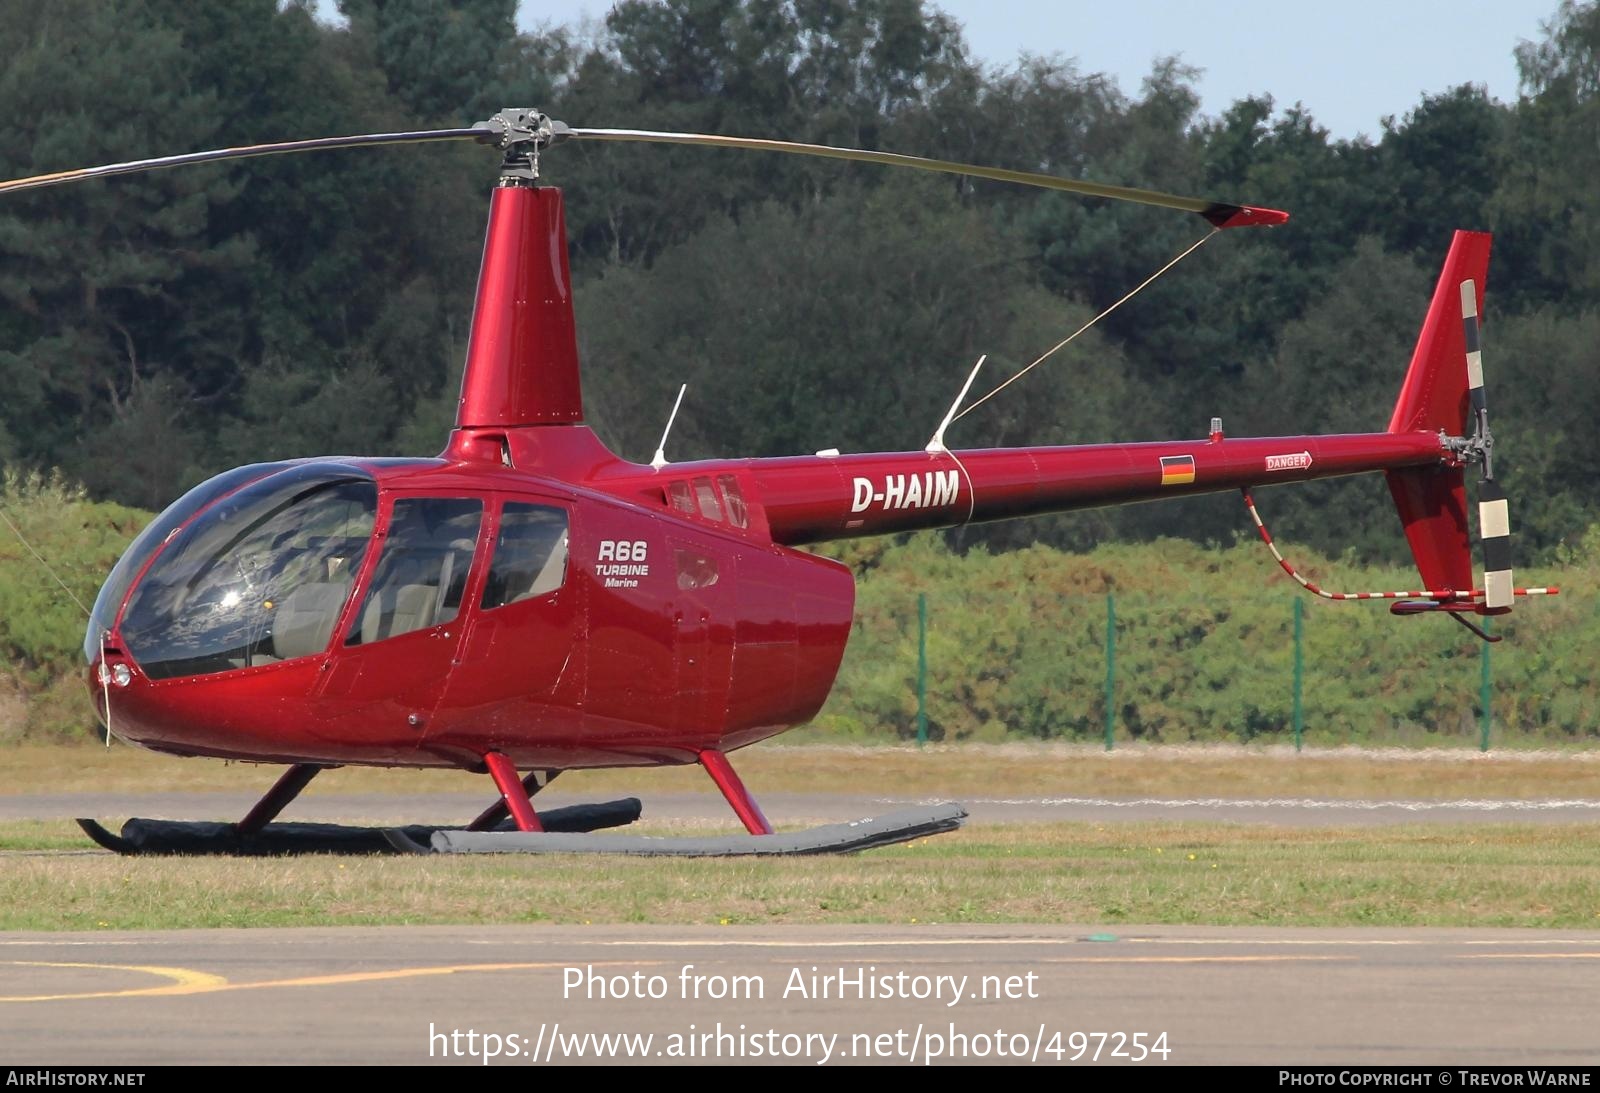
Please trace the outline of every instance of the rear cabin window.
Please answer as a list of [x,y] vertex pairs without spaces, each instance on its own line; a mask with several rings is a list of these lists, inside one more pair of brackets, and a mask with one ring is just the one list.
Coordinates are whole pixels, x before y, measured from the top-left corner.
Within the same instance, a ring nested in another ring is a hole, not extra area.
[[674,509],[692,515],[696,510],[688,482],[680,480],[669,483],[669,494],[671,505]]
[[395,500],[389,527],[371,583],[347,638],[347,645],[366,644],[453,621],[459,612],[482,518],[482,500],[457,498],[402,498]]
[[748,527],[748,513],[738,481],[733,475],[720,475],[718,481],[727,511],[729,524],[742,529]]
[[554,592],[561,587],[565,576],[568,553],[568,518],[565,510],[556,507],[509,501],[503,509],[490,570],[481,599],[482,608],[491,609]]
[[720,504],[710,478],[706,477],[698,477],[692,480],[695,497],[700,515],[710,520],[721,521],[723,517]]

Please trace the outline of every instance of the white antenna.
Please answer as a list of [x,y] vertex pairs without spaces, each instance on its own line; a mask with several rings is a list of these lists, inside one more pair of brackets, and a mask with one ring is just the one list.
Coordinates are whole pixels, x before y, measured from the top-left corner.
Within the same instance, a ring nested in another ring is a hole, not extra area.
[[113,735],[110,692],[111,674],[105,656],[105,630],[101,629],[99,642],[100,650],[100,663],[98,671],[100,680],[103,688],[106,716],[106,748],[110,748]]
[[668,463],[664,453],[664,448],[677,414],[686,390],[686,383],[681,386],[659,444],[650,462],[652,468],[659,470]]
[[959,393],[926,446],[925,451],[932,453],[948,452],[943,435],[952,422],[958,409],[968,393],[986,359],[986,354],[979,358]]

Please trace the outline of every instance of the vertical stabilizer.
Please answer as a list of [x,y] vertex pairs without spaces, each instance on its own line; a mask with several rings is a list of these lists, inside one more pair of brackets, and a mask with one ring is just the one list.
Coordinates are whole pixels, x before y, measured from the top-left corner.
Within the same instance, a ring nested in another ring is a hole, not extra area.
[[[1468,351],[1475,348],[1475,325],[1470,347],[1462,313],[1463,285],[1475,296],[1476,313],[1481,313],[1491,240],[1489,233],[1457,231],[1449,251],[1388,428],[1388,433],[1431,432],[1457,437],[1466,436],[1471,406]],[[1386,471],[1386,478],[1426,588],[1467,592],[1474,587],[1463,469],[1442,465],[1435,467],[1407,468]]]
[[1469,406],[1466,339],[1461,308],[1461,283],[1471,281],[1475,287],[1477,314],[1481,314],[1491,239],[1488,233],[1456,231],[1388,428],[1389,433],[1442,430],[1453,437],[1465,435]]

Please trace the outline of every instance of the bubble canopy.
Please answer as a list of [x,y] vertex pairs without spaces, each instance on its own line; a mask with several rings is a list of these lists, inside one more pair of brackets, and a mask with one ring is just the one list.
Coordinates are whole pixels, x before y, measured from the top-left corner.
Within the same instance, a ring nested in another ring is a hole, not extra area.
[[287,461],[247,465],[219,474],[193,488],[156,517],[134,540],[123,554],[102,586],[95,601],[85,639],[84,654],[86,662],[93,664],[98,657],[100,641],[110,630],[133,582],[154,553],[201,509],[245,484],[262,478],[292,464]]
[[[114,584],[136,581],[118,630],[124,647],[148,677],[158,679],[250,668],[319,652],[327,646],[372,537],[377,509],[378,485],[369,472],[349,464],[316,462],[274,470],[229,493],[244,477],[222,485],[215,478],[178,502],[140,537],[114,572],[100,600],[118,596]],[[97,601],[89,639],[96,640],[102,618],[117,608]],[[156,557],[141,578],[142,554]],[[120,573],[130,560],[132,573]],[[195,504],[194,493],[207,493]]]

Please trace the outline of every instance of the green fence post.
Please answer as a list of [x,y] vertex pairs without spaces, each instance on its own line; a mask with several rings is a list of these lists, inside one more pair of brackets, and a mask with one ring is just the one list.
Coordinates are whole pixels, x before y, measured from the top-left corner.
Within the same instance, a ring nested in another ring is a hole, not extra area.
[[919,641],[918,650],[916,739],[919,747],[925,745],[928,740],[926,702],[927,676],[927,650],[926,646],[927,624],[927,601],[925,593],[919,593],[918,602]]
[[1293,601],[1293,722],[1294,742],[1297,753],[1301,751],[1303,736],[1304,721],[1303,712],[1303,680],[1304,670],[1303,647],[1303,611],[1304,601],[1297,595]]
[[[1489,748],[1492,716],[1491,699],[1491,669],[1490,656],[1491,644],[1486,641],[1482,643],[1480,658],[1480,699],[1481,713],[1480,736],[1480,751],[1486,752]],[[1482,627],[1486,633],[1490,630],[1491,617],[1485,616],[1482,621]]]
[[1115,632],[1116,620],[1114,594],[1108,593],[1106,599],[1107,610],[1105,647],[1106,651],[1105,708],[1104,744],[1106,752],[1114,749],[1115,716]]

